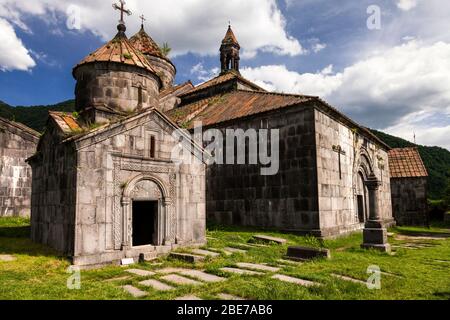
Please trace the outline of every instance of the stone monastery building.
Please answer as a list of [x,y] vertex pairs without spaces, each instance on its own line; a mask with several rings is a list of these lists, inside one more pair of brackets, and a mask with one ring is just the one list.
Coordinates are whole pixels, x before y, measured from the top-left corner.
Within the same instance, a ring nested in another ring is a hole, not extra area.
[[[119,261],[124,258],[151,258],[179,247],[205,244],[206,221],[227,224],[270,228],[325,237],[334,237],[365,228],[364,237],[368,246],[386,249],[386,226],[393,224],[388,156],[389,147],[367,130],[353,121],[318,97],[268,92],[242,77],[239,72],[240,46],[230,26],[220,48],[221,75],[195,87],[189,82],[179,85],[173,85],[176,68],[143,28],[131,38],[127,38],[125,25],[122,20],[113,39],[81,61],[73,70],[77,113],[71,114],[51,112],[47,124],[47,128],[39,142],[36,154],[29,160],[33,173],[31,212],[33,240],[50,246],[71,257],[75,265],[93,265]],[[179,141],[172,134],[180,128],[192,130],[199,121],[205,129],[214,128],[224,132],[228,129],[279,129],[280,144],[279,170],[276,175],[260,175],[261,164],[208,165],[200,161],[204,146],[196,144],[188,134],[183,141],[193,147],[193,155],[199,160],[191,164],[180,164],[170,153]]]

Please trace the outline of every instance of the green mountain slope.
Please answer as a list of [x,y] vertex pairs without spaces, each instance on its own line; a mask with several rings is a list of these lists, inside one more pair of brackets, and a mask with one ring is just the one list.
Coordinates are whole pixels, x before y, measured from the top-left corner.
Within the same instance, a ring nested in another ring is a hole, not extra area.
[[59,111],[72,113],[75,109],[75,100],[67,100],[69,101],[62,102],[55,105],[45,106],[41,106],[21,107],[23,106],[13,107],[8,105],[1,101],[0,102],[0,117],[22,123],[39,132],[43,132],[48,116],[48,111]]
[[420,154],[429,173],[429,197],[433,199],[442,199],[450,177],[450,151],[439,147],[431,147],[416,145],[403,139],[379,131],[373,130],[371,131],[387,144],[393,148],[418,147]]

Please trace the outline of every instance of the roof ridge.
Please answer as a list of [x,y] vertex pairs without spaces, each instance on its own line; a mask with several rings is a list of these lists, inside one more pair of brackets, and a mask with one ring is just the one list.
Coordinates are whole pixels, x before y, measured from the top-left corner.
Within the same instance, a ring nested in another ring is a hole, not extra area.
[[300,94],[292,94],[276,92],[264,91],[255,91],[244,89],[237,89],[237,91],[247,92],[263,94],[270,95],[288,96],[292,97],[307,98],[320,98],[317,96]]

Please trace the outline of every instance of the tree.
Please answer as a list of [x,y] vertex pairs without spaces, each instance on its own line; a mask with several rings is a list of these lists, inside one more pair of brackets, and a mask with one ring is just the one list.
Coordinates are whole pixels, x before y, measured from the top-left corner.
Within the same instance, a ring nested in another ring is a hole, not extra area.
[[446,205],[447,205],[447,210],[450,210],[450,178],[448,178],[447,185],[444,195],[444,199],[442,200],[444,200]]
[[169,55],[172,50],[167,42],[166,42],[162,44],[161,50],[160,48],[162,54],[166,57]]

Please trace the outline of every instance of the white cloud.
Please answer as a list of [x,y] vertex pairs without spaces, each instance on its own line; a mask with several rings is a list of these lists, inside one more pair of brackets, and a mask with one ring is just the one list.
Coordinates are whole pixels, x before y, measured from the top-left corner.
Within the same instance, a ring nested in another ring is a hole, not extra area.
[[417,5],[417,0],[398,0],[397,3],[397,7],[402,10],[404,11],[408,11],[416,7]]
[[[159,42],[167,42],[173,47],[172,55],[179,55],[191,52],[203,55],[217,54],[222,39],[226,31],[228,21],[231,20],[236,35],[243,46],[243,57],[252,57],[259,51],[269,52],[280,55],[294,56],[305,53],[299,41],[291,36],[286,31],[286,22],[275,0],[230,0],[226,1],[216,0],[159,0],[147,1],[127,0],[127,6],[133,12],[133,16],[126,18],[129,36],[138,30],[140,22],[138,15],[145,14],[148,20],[147,29],[152,36]],[[57,12],[64,16],[69,5],[74,4],[80,6],[82,31],[90,30],[105,40],[111,39],[115,33],[119,13],[112,10],[110,1],[98,0],[74,0],[69,3],[61,0],[2,0],[0,7],[0,17],[4,17],[24,29],[28,28],[24,22],[24,16],[32,15],[46,20]]]
[[35,63],[30,54],[21,41],[16,35],[15,31],[11,24],[4,19],[0,18],[0,71],[9,71],[16,70],[27,71],[34,67]]
[[[329,68],[313,74],[308,73],[302,74],[289,70],[284,66],[264,66],[256,68],[248,68],[243,70],[244,75],[250,79],[269,89],[275,89],[279,91],[317,95],[321,96],[364,125],[380,129],[391,128],[392,131],[408,133],[412,127],[417,127],[417,133],[422,135],[427,144],[433,141],[437,144],[443,145],[441,140],[450,123],[450,54],[450,43],[438,42],[432,45],[425,45],[418,41],[411,41],[379,53],[345,68],[342,72],[334,73]],[[418,113],[425,113],[427,117],[416,122]],[[405,121],[409,115],[414,115],[415,121]],[[440,119],[439,123],[429,123],[433,117]],[[435,132],[435,136],[429,134]]]
[[203,63],[200,62],[192,67],[190,71],[191,76],[192,75],[201,82],[205,82],[209,80],[215,76],[220,72],[220,68],[214,68],[210,70],[206,70],[203,64]]

